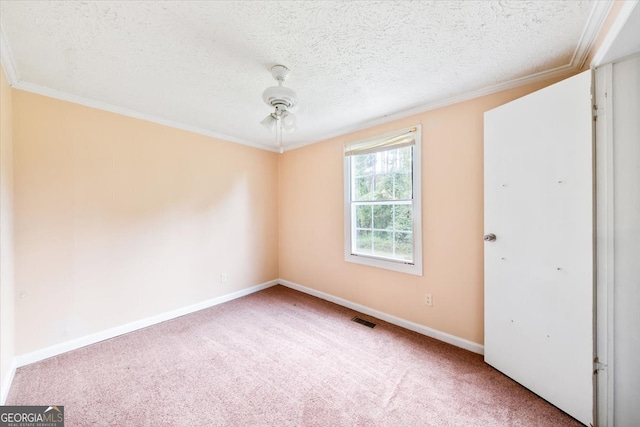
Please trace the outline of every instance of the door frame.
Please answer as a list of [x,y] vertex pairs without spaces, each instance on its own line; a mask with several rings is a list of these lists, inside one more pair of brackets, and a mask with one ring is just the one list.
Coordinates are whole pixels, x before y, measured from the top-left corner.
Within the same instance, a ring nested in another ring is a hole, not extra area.
[[634,25],[628,23],[640,13],[640,0],[624,1],[589,65],[594,72],[595,88],[594,103],[598,108],[594,109],[595,117],[595,168],[596,244],[595,323],[594,327],[596,358],[593,368],[597,371],[594,401],[594,415],[595,425],[599,427],[614,427],[614,421],[614,282],[615,278],[614,263],[615,259],[614,244],[614,216],[613,105],[612,91],[613,83],[613,63],[623,58],[612,57],[609,52],[631,52],[631,55],[637,54],[633,46],[634,41],[627,36]]
[[595,133],[595,165],[596,249],[595,276],[596,280],[595,293],[595,351],[594,370],[597,374],[595,381],[595,396],[594,415],[595,425],[602,427],[614,425],[613,413],[614,395],[614,279],[614,263],[615,259],[614,242],[614,172],[613,134],[612,64],[610,63],[595,69],[594,119]]

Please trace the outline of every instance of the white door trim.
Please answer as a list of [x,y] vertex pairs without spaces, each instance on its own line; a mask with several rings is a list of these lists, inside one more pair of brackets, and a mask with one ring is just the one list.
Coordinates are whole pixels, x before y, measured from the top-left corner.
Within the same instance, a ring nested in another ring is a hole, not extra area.
[[613,409],[614,393],[613,381],[614,375],[614,268],[614,180],[612,80],[612,64],[607,64],[595,70],[595,88],[596,122],[595,126],[596,166],[596,317],[596,353],[597,361],[596,368],[598,373],[596,381],[596,427],[614,426],[614,413]]

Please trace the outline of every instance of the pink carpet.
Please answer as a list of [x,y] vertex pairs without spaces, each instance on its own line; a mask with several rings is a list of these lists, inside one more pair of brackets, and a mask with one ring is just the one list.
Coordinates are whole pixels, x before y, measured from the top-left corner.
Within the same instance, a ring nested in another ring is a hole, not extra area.
[[352,322],[353,311],[281,286],[276,286],[255,294],[18,369],[7,401],[7,405],[65,405],[66,426],[418,426],[422,427],[469,426],[582,426],[578,422],[487,365],[480,356],[366,316],[359,316],[378,323],[374,329]]

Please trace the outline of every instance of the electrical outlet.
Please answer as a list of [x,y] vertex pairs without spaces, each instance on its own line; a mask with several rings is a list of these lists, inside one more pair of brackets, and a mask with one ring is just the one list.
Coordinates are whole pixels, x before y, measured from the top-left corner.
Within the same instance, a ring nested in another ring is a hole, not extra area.
[[228,274],[224,273],[223,273],[221,274],[220,275],[220,283],[227,283],[229,279]]
[[433,306],[432,295],[427,293],[427,294],[424,295],[424,301],[425,305],[429,306]]

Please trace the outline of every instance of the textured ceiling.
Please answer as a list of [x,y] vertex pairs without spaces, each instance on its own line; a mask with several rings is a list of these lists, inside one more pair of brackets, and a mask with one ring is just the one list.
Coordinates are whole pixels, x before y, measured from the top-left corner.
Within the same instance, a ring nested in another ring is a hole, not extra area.
[[99,106],[125,110],[156,120],[169,122],[236,141],[273,148],[276,136],[258,123],[272,110],[261,99],[262,90],[275,84],[268,69],[275,64],[285,64],[292,72],[285,85],[299,93],[298,131],[284,135],[285,144],[296,145],[314,142],[390,117],[397,117],[437,102],[539,73],[572,65],[586,28],[594,22],[594,1],[355,1],[163,1],[0,1],[0,21],[5,38],[4,65],[9,61],[14,69],[15,86],[82,98]]

